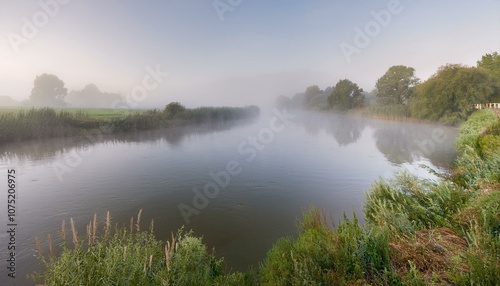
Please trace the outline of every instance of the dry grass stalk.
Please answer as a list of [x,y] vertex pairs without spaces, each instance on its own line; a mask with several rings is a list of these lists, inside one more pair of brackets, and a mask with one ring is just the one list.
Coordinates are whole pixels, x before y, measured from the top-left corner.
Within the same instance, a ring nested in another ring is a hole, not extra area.
[[171,270],[170,269],[170,258],[173,253],[174,249],[177,249],[176,240],[176,239],[172,232],[172,238],[171,242],[169,241],[166,242],[165,248],[165,252],[167,271]]
[[92,237],[92,244],[95,244],[96,240],[96,236],[97,222],[97,215],[95,212],[93,220]]
[[60,235],[62,240],[65,242],[66,240],[65,224],[65,220],[63,219],[61,227],[61,231]]
[[154,219],[152,219],[150,225],[150,231],[153,232],[154,228]]
[[149,264],[149,268],[151,271],[152,265],[153,255],[150,255]]
[[38,254],[43,257],[43,254],[41,250],[40,241],[39,243],[38,238],[35,237],[35,249]]
[[125,261],[127,252],[127,246],[124,246],[123,260]]
[[136,225],[136,229],[138,233],[140,230],[140,223],[142,211],[142,209],[140,209],[138,213]]
[[53,245],[52,241],[51,236],[52,235],[48,234],[48,239],[49,249],[50,257],[53,257]]
[[90,221],[88,225],[87,223],[86,229],[88,244],[89,248],[91,245],[92,229],[91,230],[92,226],[92,222]]
[[167,271],[170,270],[170,257],[168,256],[169,252],[168,245],[168,240],[167,243],[165,245],[165,264],[167,267]]
[[77,232],[75,228],[73,219],[71,218],[70,217],[71,232],[72,230],[73,242],[74,246],[77,247],[78,245],[78,243]]
[[[433,274],[437,274],[443,277],[447,276],[449,270],[452,265],[452,257],[465,255],[464,254],[468,247],[466,240],[461,237],[452,229],[443,227],[443,228],[421,230],[417,232],[414,238],[406,240],[390,243],[391,250],[391,259],[398,272],[402,275],[406,274],[410,268],[410,260],[415,266],[426,278],[431,279]],[[467,271],[466,265],[453,265],[454,268],[461,271]]]
[[110,213],[111,212],[107,211],[106,220],[105,232],[105,236],[108,236],[109,235],[110,221]]
[[131,217],[130,222],[130,233],[133,233],[133,224],[134,226],[133,219],[135,218]]

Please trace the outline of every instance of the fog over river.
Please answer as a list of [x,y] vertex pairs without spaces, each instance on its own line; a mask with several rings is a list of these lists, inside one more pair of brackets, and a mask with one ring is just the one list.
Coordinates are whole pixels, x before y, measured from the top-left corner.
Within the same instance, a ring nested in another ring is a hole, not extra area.
[[[296,221],[304,208],[313,205],[323,208],[339,221],[345,212],[349,217],[355,211],[361,219],[364,196],[372,183],[380,177],[390,177],[395,170],[404,168],[423,176],[433,177],[418,165],[424,164],[440,172],[447,172],[455,157],[453,145],[457,128],[419,123],[385,121],[344,115],[277,110],[264,110],[258,119],[221,124],[215,124],[110,136],[79,137],[18,143],[0,146],[0,181],[6,182],[8,169],[15,169],[17,174],[17,274],[19,279],[41,266],[33,255],[35,236],[42,241],[42,250],[47,251],[47,234],[51,234],[56,244],[62,243],[58,235],[62,220],[73,218],[80,235],[85,235],[85,226],[97,212],[101,227],[109,210],[114,224],[128,226],[130,219],[142,208],[142,225],[144,230],[154,218],[156,238],[165,240],[182,225],[187,229],[193,229],[209,248],[215,247],[217,256],[223,256],[229,270],[245,270],[250,266],[257,267],[275,241],[280,237],[297,234]],[[1,275],[5,277],[7,232],[3,229],[0,235],[2,260]],[[7,198],[4,185],[0,203],[5,206]],[[7,215],[0,215],[2,228],[7,225]]]

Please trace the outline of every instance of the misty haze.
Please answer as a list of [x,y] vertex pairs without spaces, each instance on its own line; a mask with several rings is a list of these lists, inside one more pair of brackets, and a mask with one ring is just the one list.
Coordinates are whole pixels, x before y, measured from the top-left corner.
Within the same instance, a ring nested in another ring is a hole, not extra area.
[[493,0],[477,3],[447,0],[438,2],[391,0],[352,3],[348,1],[290,1],[283,3],[238,0],[138,2],[120,1],[43,0],[27,2],[4,1],[0,5],[0,63],[0,285],[499,285],[500,281],[500,42],[500,3]]

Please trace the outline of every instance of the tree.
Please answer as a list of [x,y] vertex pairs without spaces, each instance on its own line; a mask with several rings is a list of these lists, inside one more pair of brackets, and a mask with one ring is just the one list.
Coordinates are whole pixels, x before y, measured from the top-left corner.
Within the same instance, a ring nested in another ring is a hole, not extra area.
[[96,85],[91,83],[87,85],[80,91],[72,91],[66,96],[65,100],[68,104],[72,106],[85,107],[95,107],[93,108],[102,107],[100,108],[107,107],[113,107],[113,102],[121,100],[121,95],[114,93],[109,93],[100,91]]
[[323,91],[316,85],[312,85],[312,86],[307,87],[304,93],[304,107],[307,108],[316,108],[317,106],[316,105],[322,100],[318,98],[323,95]]
[[477,67],[486,69],[491,72],[491,73],[500,83],[500,54],[497,53],[499,52],[494,52],[490,54],[489,53],[482,56],[481,60],[477,62]]
[[437,72],[426,81],[416,87],[416,93],[411,102],[410,107],[412,115],[422,119],[437,121],[441,121],[450,124],[455,124],[465,120],[472,111],[474,103],[482,103],[489,102],[498,92],[498,87],[496,81],[490,73],[481,68],[472,67],[456,64],[449,64],[439,68]]
[[292,106],[292,102],[290,98],[286,96],[282,95],[281,95],[276,99],[275,104],[275,106],[279,108],[289,108]]
[[356,84],[346,79],[338,81],[332,93],[328,98],[328,102],[330,107],[336,110],[345,110],[358,107],[362,107],[364,103],[364,99],[363,90]]
[[184,106],[178,102],[170,102],[165,108],[163,112],[167,115],[168,118],[172,118],[176,116],[177,114],[181,113],[187,109]]
[[401,65],[397,65],[389,68],[387,72],[376,81],[377,97],[380,104],[402,104],[406,105],[413,93],[414,87],[420,80],[415,76],[415,72],[414,68]]
[[3,95],[1,96],[0,97],[0,106],[16,106],[20,104],[19,102],[13,99],[9,96],[5,96]]
[[34,82],[34,86],[31,92],[30,99],[33,103],[38,105],[55,106],[64,106],[64,98],[67,94],[67,90],[64,86],[64,82],[56,76],[52,74],[47,74],[45,73],[36,77]]

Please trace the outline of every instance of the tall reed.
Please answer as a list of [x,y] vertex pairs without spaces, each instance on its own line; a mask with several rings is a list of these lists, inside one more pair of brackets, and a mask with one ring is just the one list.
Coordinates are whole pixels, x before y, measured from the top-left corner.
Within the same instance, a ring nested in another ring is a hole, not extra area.
[[260,109],[254,105],[249,107],[205,107],[193,109],[183,109],[174,116],[163,111],[155,109],[130,113],[122,117],[101,117],[96,114],[91,115],[84,111],[67,111],[63,109],[59,111],[49,108],[41,108],[0,114],[0,143],[5,142],[58,137],[72,136],[86,134],[92,131],[98,132],[102,126],[106,126],[109,132],[124,132],[157,129],[183,124],[199,124],[209,122],[216,122],[249,118],[257,116]]
[[195,237],[192,232],[184,232],[182,228],[165,243],[156,239],[153,233],[154,223],[151,223],[148,231],[140,231],[142,208],[138,213],[132,232],[122,228],[110,229],[110,215],[107,211],[105,226],[103,230],[104,234],[100,238],[98,231],[97,214],[87,225],[86,238],[79,238],[76,229],[76,223],[71,217],[70,221],[73,245],[72,249],[66,246],[66,233],[64,219],[61,227],[62,253],[57,257],[52,255],[52,238],[48,236],[51,256],[47,257],[43,253],[38,239],[35,239],[37,255],[46,268],[43,272],[30,275],[31,278],[45,285],[211,285],[244,285],[248,279],[245,275],[238,273],[224,275],[222,267],[222,260],[210,254],[200,238]]

